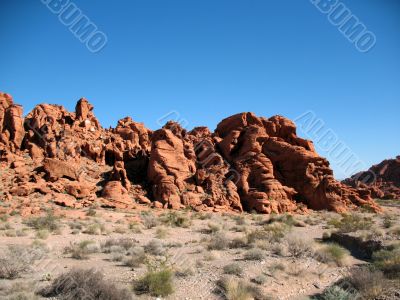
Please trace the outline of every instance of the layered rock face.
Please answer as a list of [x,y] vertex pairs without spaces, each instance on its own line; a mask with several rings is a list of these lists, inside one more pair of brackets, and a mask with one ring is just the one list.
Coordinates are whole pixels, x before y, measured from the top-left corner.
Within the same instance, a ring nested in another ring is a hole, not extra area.
[[25,214],[34,213],[41,208],[44,201],[77,208],[96,204],[108,207],[132,209],[138,204],[149,205],[153,207],[178,209],[189,206],[196,210],[233,211],[253,210],[262,213],[302,212],[308,209],[325,209],[341,212],[360,206],[368,206],[375,210],[379,209],[365,190],[359,191],[335,180],[327,162],[315,152],[312,142],[297,137],[294,123],[280,116],[267,119],[258,117],[251,113],[243,113],[232,116],[219,123],[214,133],[205,127],[198,127],[188,132],[177,123],[169,121],[163,128],[153,131],[127,117],[119,121],[116,128],[103,129],[93,113],[93,106],[85,99],[78,100],[75,112],[68,112],[62,106],[45,104],[38,105],[23,119],[22,107],[14,104],[10,95],[0,93],[0,121],[1,195],[2,199],[12,202],[12,198],[19,197],[20,205],[12,204],[9,209],[20,209]]
[[400,156],[398,156],[394,159],[385,160],[378,164],[373,166],[367,171],[358,173],[347,179],[343,181],[346,184],[360,190],[364,190],[371,194],[372,198],[395,199],[400,199]]

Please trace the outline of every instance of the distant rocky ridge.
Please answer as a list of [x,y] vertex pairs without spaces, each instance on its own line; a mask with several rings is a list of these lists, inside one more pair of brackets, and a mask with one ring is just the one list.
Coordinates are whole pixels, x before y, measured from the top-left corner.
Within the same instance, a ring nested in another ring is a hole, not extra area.
[[22,107],[14,103],[11,95],[0,93],[0,198],[11,205],[0,207],[4,210],[19,210],[23,216],[41,211],[47,202],[77,208],[95,205],[118,208],[133,209],[140,204],[161,208],[179,209],[191,206],[194,210],[229,211],[256,211],[260,213],[270,213],[301,212],[310,209],[344,212],[359,206],[368,206],[376,211],[380,210],[367,190],[353,188],[335,180],[328,161],[315,153],[313,142],[297,137],[295,123],[283,117],[275,116],[268,119],[249,113],[236,114],[221,121],[214,132],[205,127],[198,127],[188,131],[175,122],[170,121],[161,129],[153,131],[127,117],[120,120],[115,128],[103,129],[94,114],[92,105],[85,99],[79,99],[74,112],[69,112],[60,105],[39,104],[24,119]]
[[342,182],[359,190],[363,189],[367,190],[373,198],[394,199],[400,199],[400,156],[398,156],[394,159],[387,159],[376,165],[373,165],[369,170],[355,174],[352,177],[345,180]]

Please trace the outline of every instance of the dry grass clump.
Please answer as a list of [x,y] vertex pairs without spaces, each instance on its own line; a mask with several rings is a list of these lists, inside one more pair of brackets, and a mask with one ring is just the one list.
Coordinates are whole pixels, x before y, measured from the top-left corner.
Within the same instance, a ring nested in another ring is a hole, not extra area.
[[263,259],[265,255],[264,251],[260,250],[262,249],[255,248],[254,249],[248,250],[244,255],[244,259],[247,260],[255,261],[259,261]]
[[305,257],[309,255],[313,252],[312,248],[310,245],[311,241],[303,239],[293,236],[287,238],[287,249],[289,253],[292,257],[298,258]]
[[349,254],[350,254],[348,250],[334,243],[330,243],[332,244],[325,245],[321,248],[316,250],[315,254],[315,258],[319,261],[328,264],[337,264],[335,265],[341,266],[345,265],[347,258],[348,260]]
[[177,211],[170,211],[162,215],[160,219],[162,223],[168,226],[175,227],[179,227],[186,228],[190,227],[191,223],[191,220],[185,215],[181,213],[175,212]]
[[24,273],[28,272],[33,262],[45,256],[44,250],[38,247],[29,246],[9,245],[7,250],[0,254],[0,279],[14,279],[20,277]]
[[257,229],[252,231],[247,234],[247,238],[249,243],[253,243],[258,240],[262,240],[270,242],[280,242],[290,230],[291,227],[286,224],[277,222],[279,223],[275,223],[264,225],[261,229]]
[[9,300],[39,300],[39,298],[35,293],[35,284],[32,282],[14,282],[10,283],[2,282],[4,283],[0,283],[0,299]]
[[41,290],[40,294],[45,297],[56,297],[61,300],[69,300],[73,299],[82,300],[87,299],[110,300],[132,299],[131,293],[126,289],[121,289],[115,286],[115,285],[104,279],[103,274],[93,269],[86,270],[80,269],[74,269],[61,275],[53,281],[51,285]]
[[126,250],[127,250],[135,246],[137,242],[135,240],[128,238],[112,238],[108,239],[103,243],[101,245],[102,252],[106,253],[110,253],[112,252],[111,249],[113,246],[117,246],[121,247]]
[[235,263],[232,263],[225,266],[224,265],[223,272],[226,274],[235,275],[239,276],[243,275],[243,269],[239,264]]
[[161,239],[163,239],[167,237],[169,233],[167,229],[163,227],[159,227],[159,229],[158,227],[155,233],[156,238]]
[[352,285],[361,295],[367,299],[375,299],[381,295],[386,285],[386,280],[383,273],[378,270],[374,270],[370,268],[363,267],[361,268],[353,269],[350,275],[347,279]]
[[128,250],[127,255],[128,257],[125,259],[124,264],[129,267],[134,268],[138,267],[142,264],[143,264],[146,258],[145,252],[143,248],[144,247],[133,247]]
[[242,236],[244,237],[237,237],[231,240],[229,244],[229,248],[235,249],[240,248],[245,248],[249,247],[249,245],[248,241],[247,236]]
[[83,233],[91,235],[100,235],[105,233],[106,231],[104,224],[103,224],[97,220],[92,223],[87,224],[85,230],[84,228]]
[[229,247],[229,242],[230,242],[224,233],[220,232],[215,234],[210,238],[207,248],[210,250],[223,250]]
[[230,277],[225,276],[218,280],[217,285],[221,291],[221,292],[227,300],[243,300],[260,299],[264,299],[261,291],[258,287],[244,281],[240,280]]
[[350,214],[342,214],[341,219],[332,219],[327,222],[329,226],[330,225],[334,227],[340,232],[345,233],[354,232],[360,230],[368,230],[374,223],[374,221],[370,217],[362,215],[363,214],[357,213],[352,213]]
[[158,219],[156,218],[152,212],[148,211],[145,211],[141,213],[141,219],[143,224],[145,228],[150,229],[157,226],[159,223]]
[[69,246],[64,249],[64,253],[72,255],[71,256],[71,258],[76,259],[82,260],[84,259],[88,259],[89,255],[95,253],[99,252],[99,248],[97,244],[93,241],[89,240],[84,240],[78,243],[71,243],[70,246]]
[[154,239],[153,239],[144,246],[144,251],[149,254],[156,256],[160,256],[164,255],[166,251],[163,244],[160,240]]

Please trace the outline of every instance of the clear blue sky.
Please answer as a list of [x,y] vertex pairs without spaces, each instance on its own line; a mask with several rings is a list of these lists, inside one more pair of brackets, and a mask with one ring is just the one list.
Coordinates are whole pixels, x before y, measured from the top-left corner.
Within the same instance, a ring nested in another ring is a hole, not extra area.
[[[238,112],[252,111],[261,116],[280,114],[293,119],[309,110],[313,110],[366,165],[400,154],[399,123],[400,93],[400,0],[366,0],[342,1],[377,37],[377,44],[369,53],[361,53],[307,0],[292,1],[270,0],[179,0],[73,1],[108,37],[108,43],[102,51],[92,54],[76,38],[40,0],[1,0],[0,7],[0,90],[12,94],[16,103],[23,104],[26,114],[36,104],[44,102],[62,104],[72,111],[77,100],[84,96],[95,105],[95,113],[105,127],[114,126],[118,119],[128,115],[154,129],[158,128],[157,120],[172,110],[178,111],[181,117],[188,121],[188,128],[205,124],[213,129],[221,119]],[[337,177],[343,177],[340,168],[332,163]]]

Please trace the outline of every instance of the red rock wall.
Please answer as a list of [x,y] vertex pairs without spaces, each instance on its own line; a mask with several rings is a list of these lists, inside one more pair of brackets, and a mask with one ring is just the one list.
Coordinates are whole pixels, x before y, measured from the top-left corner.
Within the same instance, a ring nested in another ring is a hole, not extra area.
[[[24,197],[36,193],[51,194],[56,204],[76,207],[87,206],[97,203],[109,207],[133,208],[137,203],[147,204],[152,206],[177,209],[190,206],[197,210],[224,210],[249,211],[253,210],[263,213],[301,212],[310,209],[326,209],[341,212],[363,205],[379,210],[368,193],[360,192],[337,181],[333,177],[328,161],[321,157],[315,152],[312,142],[297,137],[294,123],[283,117],[260,118],[251,113],[241,113],[225,119],[219,123],[213,134],[205,127],[199,127],[188,132],[177,123],[169,122],[161,129],[153,132],[128,117],[119,121],[116,128],[103,129],[93,113],[93,106],[85,99],[79,100],[74,113],[66,111],[62,106],[45,104],[38,105],[23,120],[21,107],[13,104],[11,97],[6,94],[0,94],[0,152],[3,166],[10,166],[14,171],[12,176],[0,178],[5,186],[4,197],[10,198],[12,194]],[[71,195],[62,201],[58,194]]]

